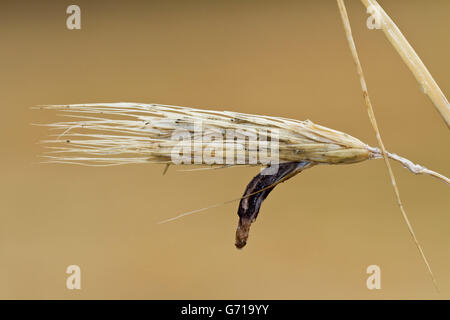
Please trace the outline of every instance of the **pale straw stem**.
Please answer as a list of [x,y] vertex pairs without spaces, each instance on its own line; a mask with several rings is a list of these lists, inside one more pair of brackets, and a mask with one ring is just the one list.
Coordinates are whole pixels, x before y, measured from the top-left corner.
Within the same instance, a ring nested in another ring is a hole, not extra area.
[[396,25],[389,16],[377,2],[376,0],[361,0],[364,5],[368,8],[373,8],[379,19],[378,23],[387,38],[401,57],[415,77],[421,87],[423,92],[429,97],[447,125],[450,129],[450,104],[434,79],[420,58]]
[[391,166],[389,162],[387,153],[383,143],[379,129],[376,120],[369,96],[366,83],[360,61],[359,60],[355,44],[353,38],[350,24],[344,2],[343,0],[337,0],[337,2],[341,15],[349,46],[357,69],[357,72],[359,76],[364,98],[366,105],[368,114],[374,130],[375,131],[377,140],[390,176],[392,185],[396,196],[398,206],[399,206],[403,218],[407,225],[408,229],[417,248],[426,266],[434,284],[435,288],[439,291],[437,284],[429,263],[417,238],[410,222],[404,209],[394,175]]

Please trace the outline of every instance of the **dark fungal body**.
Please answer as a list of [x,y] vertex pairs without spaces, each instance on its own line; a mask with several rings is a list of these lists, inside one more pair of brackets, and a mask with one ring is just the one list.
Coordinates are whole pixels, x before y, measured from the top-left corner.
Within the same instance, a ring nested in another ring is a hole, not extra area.
[[292,162],[284,163],[266,168],[253,178],[247,186],[243,196],[240,201],[238,211],[239,221],[236,233],[236,240],[235,244],[238,249],[243,248],[246,244],[251,223],[255,221],[258,215],[262,203],[277,184],[283,182],[299,173],[313,164],[308,161],[302,161],[300,162]]

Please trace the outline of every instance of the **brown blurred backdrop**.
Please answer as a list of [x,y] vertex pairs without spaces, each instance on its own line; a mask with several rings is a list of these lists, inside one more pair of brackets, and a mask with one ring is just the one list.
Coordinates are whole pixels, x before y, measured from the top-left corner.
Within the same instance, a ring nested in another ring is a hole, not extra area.
[[[325,299],[334,298],[450,298],[450,208],[448,187],[431,177],[415,176],[393,163],[404,204],[437,278],[442,294],[437,294],[399,212],[383,161],[372,161],[346,166],[321,166],[307,171],[279,187],[268,197],[252,230],[248,246],[240,252],[234,248],[237,202],[160,226],[156,222],[184,212],[238,197],[258,170],[247,168],[180,173],[174,166],[162,177],[162,165],[134,165],[105,168],[39,164],[42,147],[36,143],[48,134],[47,129],[30,125],[58,120],[54,112],[29,110],[32,105],[122,101],[169,104],[305,119],[348,133],[372,145],[376,145],[335,1],[2,1],[0,5],[1,77],[0,298],[134,298],[138,299],[191,298]],[[366,29],[367,11],[359,1],[346,1],[353,32],[386,148],[449,176],[449,131],[409,71],[380,31]],[[450,93],[450,42],[450,1],[380,1],[416,50],[448,97]],[[80,265],[82,273],[82,289],[70,291],[65,288],[67,265]],[[66,7],[74,2],[81,7],[82,30],[66,29]],[[366,289],[366,267],[372,264],[381,266],[381,290]]]

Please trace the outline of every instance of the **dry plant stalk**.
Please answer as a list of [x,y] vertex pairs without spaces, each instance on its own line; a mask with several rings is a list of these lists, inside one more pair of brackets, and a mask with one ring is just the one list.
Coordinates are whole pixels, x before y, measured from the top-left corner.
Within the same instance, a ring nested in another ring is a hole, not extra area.
[[[364,75],[353,38],[350,24],[345,5],[343,0],[337,0],[337,2],[346,34],[347,39],[352,56],[355,63],[370,121],[375,132],[377,140],[381,150],[381,153],[387,167],[399,208],[413,240],[426,266],[435,287],[439,293],[438,286],[427,258],[417,238],[404,208],[397,185],[396,180],[389,162],[388,155],[383,142],[381,136],[370,99]],[[416,71],[415,75],[419,81],[423,80],[422,85],[434,85],[432,94],[430,96],[434,102],[439,103],[435,106],[439,109],[443,104],[439,104],[443,100],[433,100],[438,89],[441,99],[443,96],[444,104],[448,104],[444,96],[435,82],[409,44],[386,14],[385,12],[383,16],[389,19],[388,23],[384,22],[384,29],[387,34],[391,36],[395,31],[397,34],[396,40],[400,35],[403,40],[403,46],[396,48],[403,57],[402,53],[408,52],[407,58],[409,62],[408,66]],[[408,45],[410,51],[400,50]],[[448,120],[445,116],[445,109],[442,108],[444,120]],[[423,69],[427,72],[427,78],[424,78]],[[411,50],[415,57],[414,62],[411,56]],[[420,62],[421,69],[415,67]],[[382,9],[379,5],[376,9],[378,11]],[[399,45],[398,40],[392,43]],[[377,23],[383,23],[383,19]],[[378,5],[375,0],[372,2]],[[376,19],[380,19],[379,15]]]
[[389,16],[377,2],[376,0],[361,0],[364,5],[368,8],[373,8],[375,13],[376,12],[379,25],[388,39],[411,71],[420,85],[423,91],[432,101],[434,105],[449,128],[450,128],[450,104],[432,76],[415,51],[396,25]]

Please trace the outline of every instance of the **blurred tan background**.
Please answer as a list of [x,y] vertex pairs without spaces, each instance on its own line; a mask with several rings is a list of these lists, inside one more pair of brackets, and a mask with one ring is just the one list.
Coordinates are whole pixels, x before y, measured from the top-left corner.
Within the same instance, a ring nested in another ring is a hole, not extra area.
[[[0,5],[1,120],[0,299],[92,298],[161,299],[204,298],[311,299],[450,298],[450,215],[449,188],[431,177],[414,176],[397,164],[393,164],[406,210],[434,270],[442,294],[437,294],[399,212],[383,161],[372,161],[346,166],[322,166],[309,170],[280,186],[268,197],[252,230],[247,248],[239,252],[233,245],[237,221],[237,202],[160,226],[156,222],[187,211],[239,197],[257,171],[254,167],[182,173],[174,166],[162,177],[163,166],[135,165],[105,168],[39,164],[42,147],[36,143],[47,136],[47,129],[30,125],[58,120],[54,112],[29,110],[32,105],[125,101],[168,104],[306,119],[350,134],[372,145],[376,145],[335,1],[226,1],[2,1]],[[367,12],[359,1],[346,1],[353,32],[386,148],[449,176],[449,130],[381,31],[366,29]],[[380,1],[428,66],[444,93],[450,96],[450,41],[450,1]],[[66,29],[66,7],[74,2],[81,7],[82,30]],[[67,265],[80,265],[82,273],[82,290],[66,290]],[[372,264],[381,266],[381,290],[366,289],[366,267]]]

